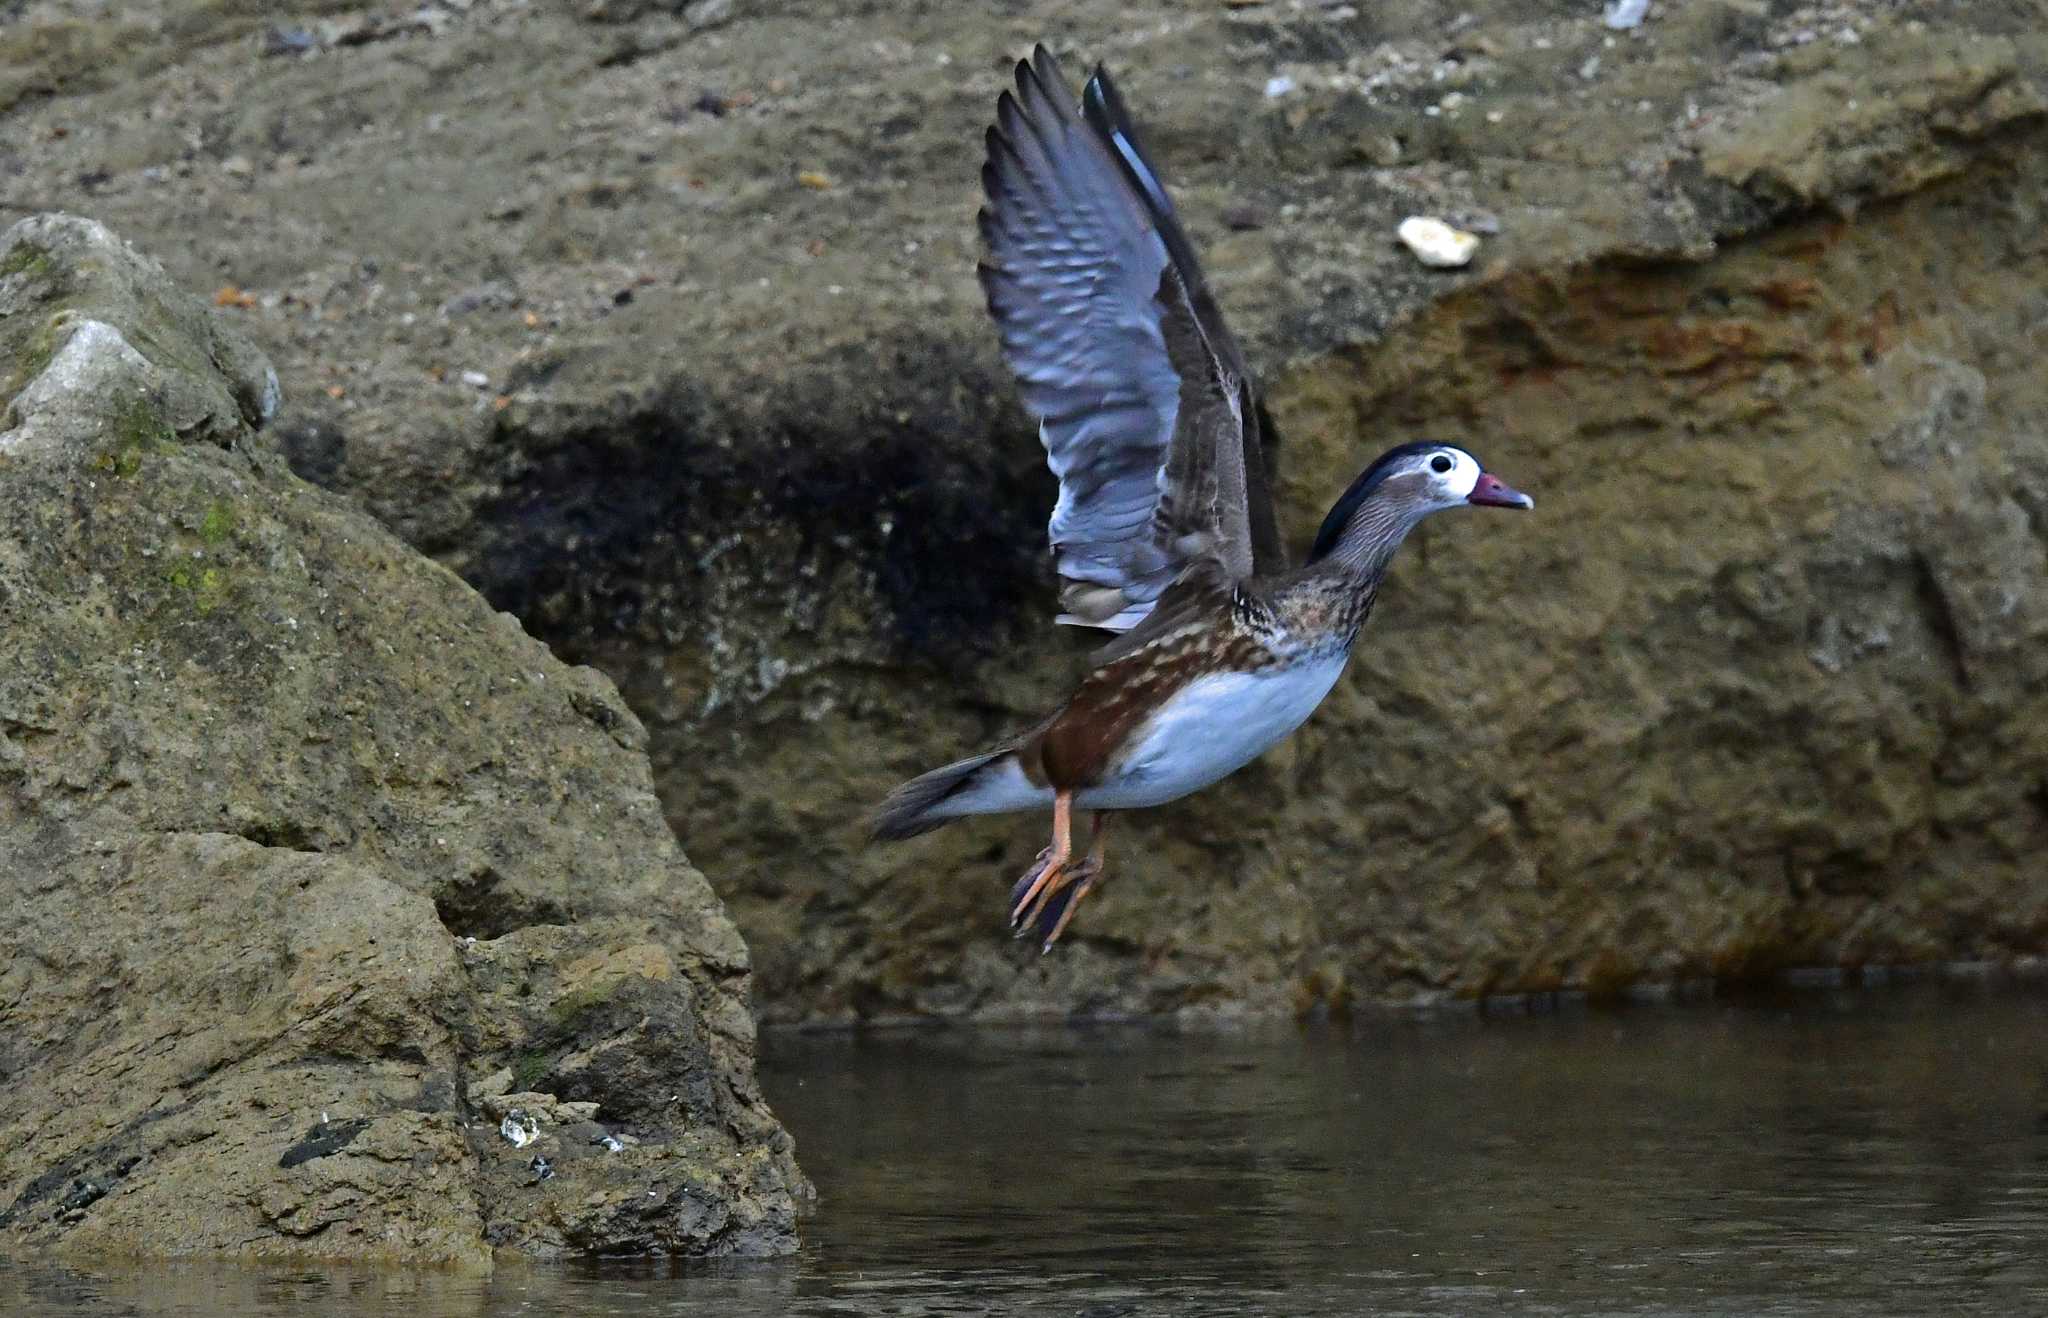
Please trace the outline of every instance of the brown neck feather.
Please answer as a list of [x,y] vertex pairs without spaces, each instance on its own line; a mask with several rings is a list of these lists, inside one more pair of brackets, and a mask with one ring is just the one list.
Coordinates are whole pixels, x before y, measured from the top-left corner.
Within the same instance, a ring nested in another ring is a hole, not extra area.
[[1366,589],[1376,588],[1400,544],[1419,521],[1426,510],[1408,500],[1392,498],[1367,499],[1354,514],[1327,560]]

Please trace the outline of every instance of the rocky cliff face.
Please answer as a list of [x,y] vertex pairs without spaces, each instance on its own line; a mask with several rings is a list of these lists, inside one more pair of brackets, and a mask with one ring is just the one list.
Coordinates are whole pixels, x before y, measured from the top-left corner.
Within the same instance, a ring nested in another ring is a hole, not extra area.
[[[22,94],[0,177],[116,219],[180,259],[293,374],[308,379],[277,423],[293,461],[456,569],[566,656],[601,666],[644,720],[667,818],[714,873],[753,950],[771,1019],[1183,1009],[1318,1009],[1352,1002],[2034,952],[2048,948],[2044,527],[2048,45],[2034,4],[1657,3],[1641,28],[1611,33],[1593,3],[1275,3],[1012,6],[427,5],[406,25],[348,4],[301,22],[194,28],[179,5],[137,6],[119,35],[137,76]],[[980,132],[1011,61],[1036,38],[1119,71],[1277,413],[1284,523],[1299,544],[1355,469],[1386,444],[1424,434],[1462,440],[1541,502],[1532,519],[1439,518],[1403,556],[1350,677],[1293,744],[1198,800],[1120,824],[1110,880],[1058,956],[1042,960],[1001,936],[1001,894],[1042,842],[1036,821],[970,823],[901,849],[861,849],[858,819],[890,782],[1014,729],[1060,696],[1088,640],[1054,632],[1041,534],[1051,486],[994,352],[971,275]],[[1499,227],[1465,274],[1425,272],[1390,239],[1412,211]]]
[[19,222],[0,239],[0,897],[0,1247],[121,1252],[406,1258],[484,1265],[495,1247],[546,1255],[587,1252],[768,1253],[792,1248],[795,1197],[808,1190],[755,1083],[746,951],[709,887],[674,845],[651,789],[641,725],[601,675],[564,665],[446,570],[416,554],[350,505],[295,478],[262,430],[279,405],[279,383],[263,356],[98,223],[52,215]]

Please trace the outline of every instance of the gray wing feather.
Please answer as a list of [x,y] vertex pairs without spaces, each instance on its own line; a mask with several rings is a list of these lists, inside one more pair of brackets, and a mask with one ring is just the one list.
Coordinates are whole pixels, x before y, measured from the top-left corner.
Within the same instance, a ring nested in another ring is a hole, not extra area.
[[1137,624],[1196,556],[1217,556],[1231,577],[1247,575],[1267,549],[1272,514],[1247,508],[1248,497],[1266,497],[1262,471],[1247,480],[1247,393],[1236,353],[1203,287],[1184,237],[1105,77],[1090,81],[1088,107],[1078,105],[1050,53],[1040,47],[999,101],[997,123],[988,133],[981,229],[988,253],[980,272],[987,300],[1061,489],[1048,528],[1062,582],[1063,621],[1123,631]]

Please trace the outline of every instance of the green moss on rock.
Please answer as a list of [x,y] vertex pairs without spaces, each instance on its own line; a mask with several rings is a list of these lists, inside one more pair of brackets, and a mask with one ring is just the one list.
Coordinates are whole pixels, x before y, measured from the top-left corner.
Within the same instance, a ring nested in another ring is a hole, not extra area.
[[549,1011],[549,1019],[556,1029],[565,1034],[572,1033],[580,1019],[611,1000],[622,982],[615,979],[599,984],[577,989],[565,994],[554,1003]]
[[[21,348],[12,369],[0,375],[0,411],[4,409],[25,387],[46,369],[58,350],[62,331],[70,322],[62,313],[48,318],[32,332]],[[9,272],[4,269],[0,269],[0,278]]]
[[228,575],[217,566],[181,564],[172,568],[166,575],[167,584],[187,596],[192,611],[202,614],[212,613],[221,604],[229,583]]
[[93,461],[93,466],[102,472],[124,478],[133,476],[141,470],[145,457],[151,454],[176,451],[177,433],[146,398],[136,397],[118,405],[111,418],[111,442]]
[[26,274],[32,277],[41,277],[49,273],[51,266],[48,252],[37,245],[24,242],[17,245],[0,258],[0,278]]
[[237,523],[237,515],[232,505],[222,499],[209,505],[200,523],[199,534],[202,541],[211,546],[217,546],[225,542],[233,532]]
[[521,1054],[513,1064],[513,1091],[526,1092],[536,1090],[552,1068],[552,1057],[546,1052],[534,1051]]

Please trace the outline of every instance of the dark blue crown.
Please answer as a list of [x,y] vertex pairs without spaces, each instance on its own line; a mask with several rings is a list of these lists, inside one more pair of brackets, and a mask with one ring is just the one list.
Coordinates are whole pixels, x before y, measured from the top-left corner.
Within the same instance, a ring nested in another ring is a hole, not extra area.
[[1436,441],[1419,441],[1396,446],[1386,451],[1363,471],[1332,507],[1322,524],[1308,558],[1311,563],[1318,561],[1334,550],[1345,528],[1357,510],[1403,460],[1436,449],[1457,447]]

